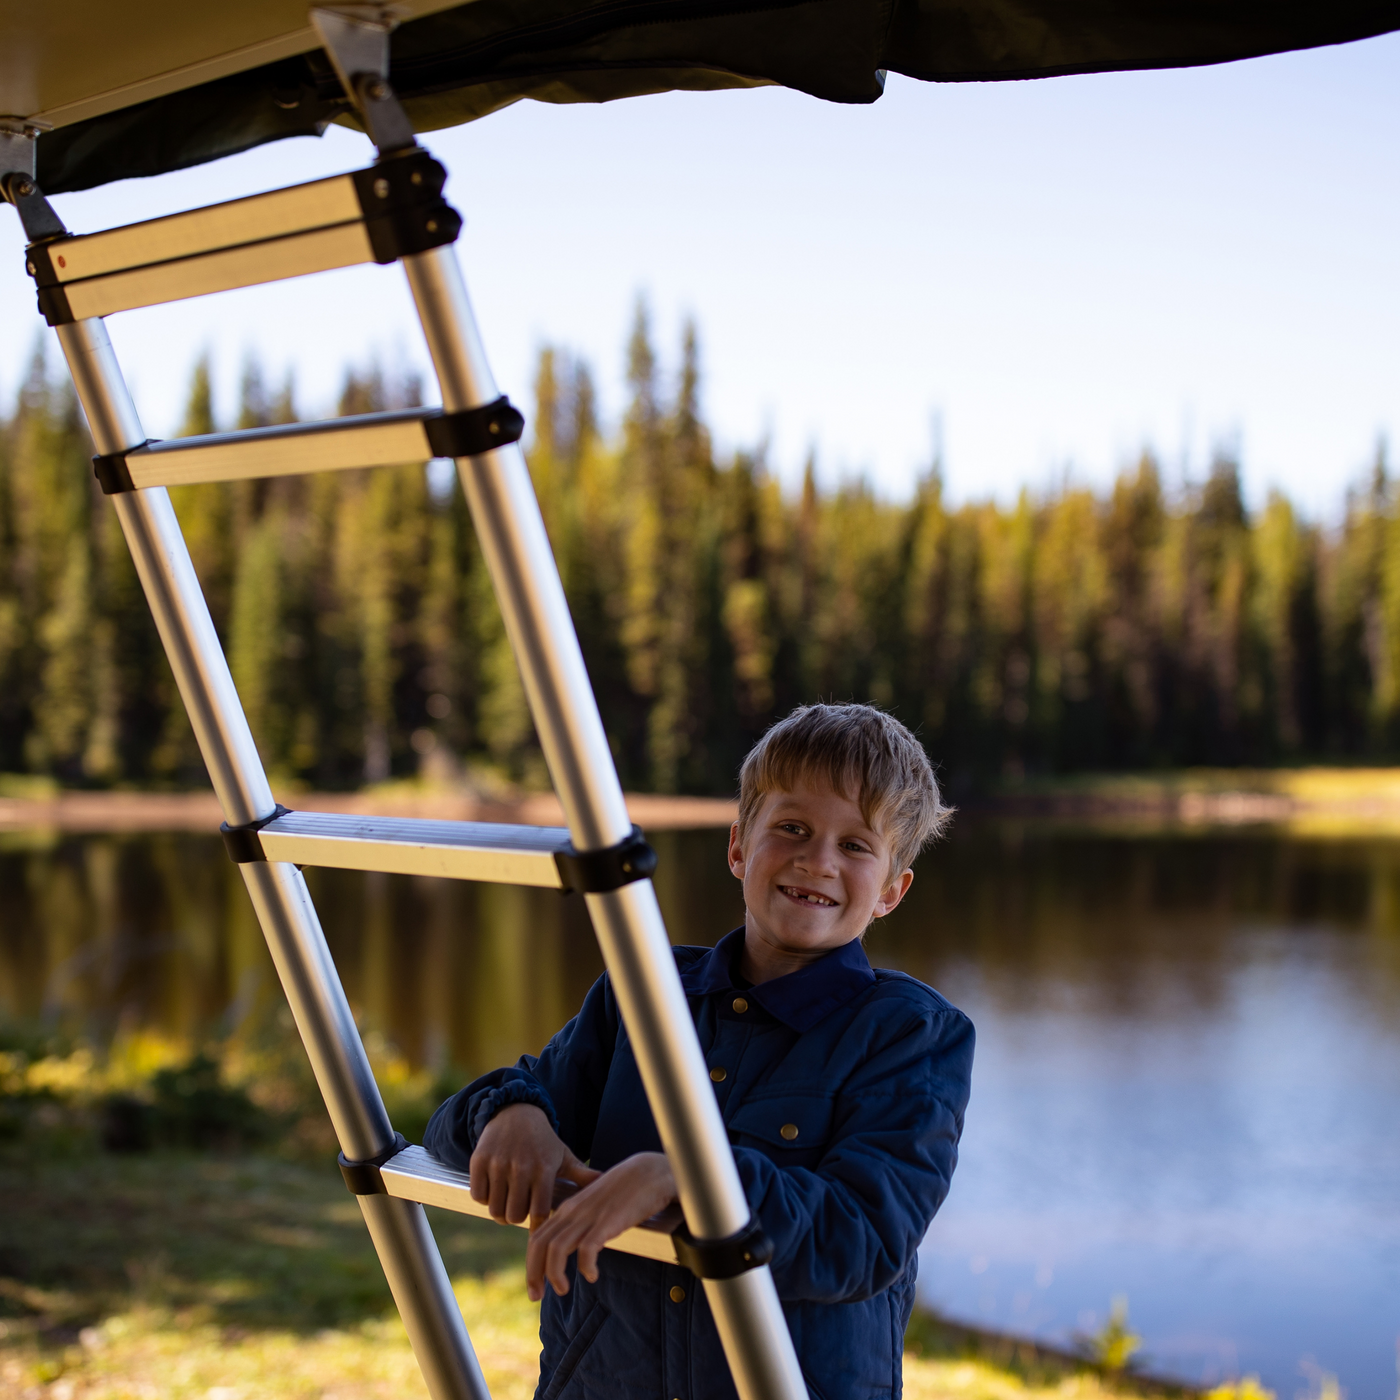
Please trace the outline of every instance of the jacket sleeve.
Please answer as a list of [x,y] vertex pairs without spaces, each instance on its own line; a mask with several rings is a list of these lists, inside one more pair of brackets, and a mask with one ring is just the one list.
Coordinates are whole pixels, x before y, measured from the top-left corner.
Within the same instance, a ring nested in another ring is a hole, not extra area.
[[502,1108],[518,1103],[531,1103],[545,1111],[553,1128],[580,1160],[588,1161],[603,1091],[609,1072],[620,1021],[616,1002],[606,973],[591,988],[579,1013],[551,1039],[539,1056],[523,1055],[513,1067],[495,1070],[478,1078],[437,1108],[424,1132],[424,1146],[441,1162],[464,1171],[485,1127]]
[[784,1167],[774,1160],[781,1152],[737,1146],[734,1154],[751,1208],[774,1246],[772,1272],[782,1301],[846,1302],[868,1298],[888,1287],[904,1273],[948,1191],[969,1094],[975,1030],[965,1014],[944,1006],[890,1008],[882,1021],[896,1023],[837,1092],[833,1106],[833,1130],[826,1151],[815,1167]]

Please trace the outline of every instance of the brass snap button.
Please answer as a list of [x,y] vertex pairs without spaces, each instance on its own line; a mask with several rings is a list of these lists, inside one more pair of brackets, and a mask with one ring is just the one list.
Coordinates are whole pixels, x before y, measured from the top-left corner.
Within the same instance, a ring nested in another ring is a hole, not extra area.
[[786,1140],[791,1141],[797,1138],[799,1134],[799,1130],[796,1124],[789,1123],[784,1125],[780,1129],[780,1134]]
[[715,1083],[723,1082],[727,1076],[727,1071],[722,1067],[716,1067],[710,1070],[710,1077]]
[[683,1301],[686,1295],[685,1290],[682,1286],[676,1285],[669,1290],[670,1299],[674,1302],[678,1303]]
[[737,1013],[745,1013],[748,1009],[748,1002],[743,996],[734,998],[732,1005],[733,1010]]

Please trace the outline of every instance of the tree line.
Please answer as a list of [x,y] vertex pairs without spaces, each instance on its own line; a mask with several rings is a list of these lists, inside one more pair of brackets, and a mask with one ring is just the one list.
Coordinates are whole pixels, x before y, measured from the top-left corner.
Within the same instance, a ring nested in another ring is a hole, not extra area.
[[[548,347],[539,356],[527,457],[624,783],[658,791],[729,792],[741,757],[772,719],[805,700],[857,698],[886,706],[915,728],[957,791],[1020,774],[1305,761],[1391,761],[1400,753],[1400,496],[1382,454],[1333,529],[1306,520],[1277,492],[1254,514],[1244,508],[1236,460],[1221,454],[1200,483],[1169,491],[1157,461],[1146,452],[1105,493],[1074,485],[1004,504],[947,502],[936,463],[906,501],[886,500],[860,479],[821,489],[810,462],[799,490],[785,491],[756,450],[717,455],[700,411],[697,336],[687,328],[674,382],[662,375],[643,310],[627,347],[629,405],[616,433],[603,432],[587,365]],[[267,767],[280,781],[342,788],[436,768],[538,783],[544,775],[523,694],[460,490],[451,479],[416,466],[175,489],[171,493]],[[75,785],[196,783],[203,770],[117,524],[92,477],[90,442],[70,388],[38,351],[0,434],[0,771],[48,774]],[[338,411],[352,414],[418,403],[421,386],[373,371],[347,374]],[[292,386],[271,390],[251,363],[244,375],[236,427],[295,421]],[[208,363],[194,369],[182,433],[215,431]]]

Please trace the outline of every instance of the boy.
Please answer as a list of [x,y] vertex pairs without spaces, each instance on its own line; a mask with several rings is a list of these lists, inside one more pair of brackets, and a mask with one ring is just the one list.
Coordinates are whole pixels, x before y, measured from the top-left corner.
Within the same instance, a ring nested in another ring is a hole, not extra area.
[[[892,911],[910,887],[912,858],[949,818],[922,747],[897,720],[866,705],[802,707],[769,730],[742,765],[739,814],[728,843],[730,869],[743,883],[746,921],[712,948],[676,947],[675,956],[751,1209],[774,1246],[772,1271],[809,1389],[818,1400],[896,1400],[901,1391],[902,1339],[914,1298],[918,1246],[948,1189],[968,1095],[973,1043],[972,1023],[934,991],[902,973],[871,970],[860,940],[871,920]],[[606,974],[591,989],[580,1012],[541,1052],[475,1081],[436,1111],[424,1144],[443,1161],[471,1172],[473,1196],[501,1220],[532,1222],[526,1280],[532,1299],[542,1299],[540,1400],[733,1400],[735,1391],[702,1288],[687,1270],[600,1248],[605,1241],[670,1204],[677,1195]],[[549,1215],[553,1182],[560,1175],[584,1187]]]

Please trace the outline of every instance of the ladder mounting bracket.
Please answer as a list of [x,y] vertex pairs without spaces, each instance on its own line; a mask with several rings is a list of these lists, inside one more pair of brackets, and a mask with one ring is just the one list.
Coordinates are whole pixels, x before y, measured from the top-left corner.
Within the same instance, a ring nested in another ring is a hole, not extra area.
[[311,22],[346,93],[360,115],[370,137],[382,155],[417,146],[413,127],[390,85],[390,32],[397,22],[389,7],[353,5],[338,7],[313,7],[310,12]]
[[[29,172],[5,168],[8,162],[16,158],[7,147],[26,138],[13,138],[0,130],[0,196],[15,206],[28,243],[32,245],[67,236],[68,231]],[[31,257],[28,269],[33,276],[34,265]]]
[[32,181],[36,172],[36,141],[40,129],[18,118],[0,117],[0,176],[15,172],[27,175]]
[[524,435],[525,417],[503,395],[491,403],[472,409],[440,414],[425,419],[424,428],[430,446],[437,457],[457,459],[477,456],[517,441]]
[[656,870],[657,856],[639,828],[634,826],[630,835],[616,845],[595,851],[579,852],[572,848],[556,853],[555,857],[562,879],[564,892],[599,893],[608,892],[650,876]]
[[732,1235],[718,1239],[696,1241],[683,1223],[673,1231],[671,1236],[679,1262],[700,1279],[722,1279],[733,1278],[749,1270],[769,1263],[773,1256],[773,1246],[756,1219],[751,1219],[746,1227]]
[[128,454],[159,440],[149,439],[142,443],[118,453],[93,456],[94,474],[104,494],[110,495],[138,490],[131,476],[127,461]]
[[265,861],[266,857],[263,850],[259,834],[260,830],[280,817],[288,815],[291,810],[278,803],[273,812],[252,822],[232,828],[227,822],[220,825],[220,832],[230,859],[236,864],[241,864]]
[[371,1158],[350,1162],[342,1152],[338,1157],[338,1164],[349,1191],[355,1195],[387,1195],[380,1171],[381,1167],[409,1146],[403,1135],[395,1131],[393,1144]]

